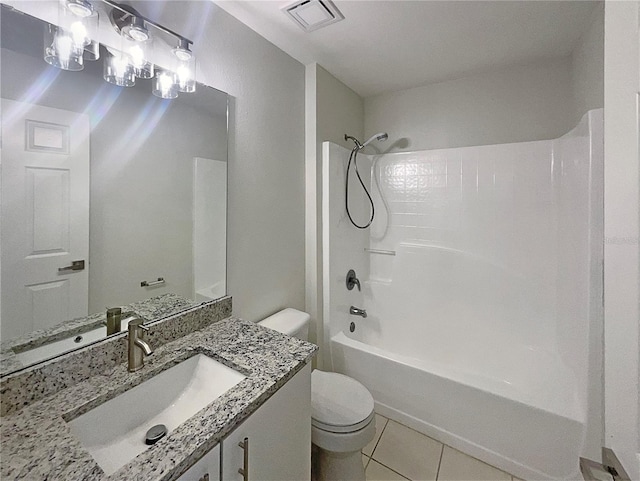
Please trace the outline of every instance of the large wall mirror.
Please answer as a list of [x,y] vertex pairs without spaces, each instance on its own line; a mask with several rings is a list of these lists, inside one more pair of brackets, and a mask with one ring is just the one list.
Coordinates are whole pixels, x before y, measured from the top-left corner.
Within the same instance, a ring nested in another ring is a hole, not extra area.
[[121,87],[104,82],[103,62],[108,52],[101,46],[101,60],[84,62],[83,71],[66,71],[51,66],[43,60],[43,38],[49,26],[43,21],[2,5],[1,28],[2,175],[0,321],[3,374],[106,336],[105,309],[119,306],[150,321],[226,294],[227,94],[198,83],[195,91],[170,100],[152,96],[151,79],[137,79],[133,87]]

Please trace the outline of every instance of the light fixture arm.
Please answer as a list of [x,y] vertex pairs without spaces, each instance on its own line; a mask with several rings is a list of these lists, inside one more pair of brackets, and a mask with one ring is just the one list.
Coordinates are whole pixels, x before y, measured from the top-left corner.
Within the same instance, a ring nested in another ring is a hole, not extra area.
[[193,41],[183,36],[178,34],[171,30],[148,19],[142,15],[134,8],[128,5],[122,4],[108,0],[98,0],[112,8],[109,16],[113,27],[119,32],[126,26],[130,24],[133,18],[150,25],[166,34],[175,38],[178,44],[186,43],[188,46],[193,45]]

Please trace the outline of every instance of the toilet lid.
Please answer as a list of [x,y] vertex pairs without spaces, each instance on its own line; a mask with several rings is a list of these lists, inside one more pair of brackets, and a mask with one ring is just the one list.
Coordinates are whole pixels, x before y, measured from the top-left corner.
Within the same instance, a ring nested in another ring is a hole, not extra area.
[[350,377],[340,374],[314,370],[311,376],[311,382],[312,400],[311,405],[312,425],[323,430],[339,433],[356,431],[366,426],[374,416],[374,401],[372,396],[365,386]]

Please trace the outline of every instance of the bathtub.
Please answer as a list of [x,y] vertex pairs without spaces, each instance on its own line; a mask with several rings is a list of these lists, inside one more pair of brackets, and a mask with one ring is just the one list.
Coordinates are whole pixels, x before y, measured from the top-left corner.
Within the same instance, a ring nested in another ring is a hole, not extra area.
[[[524,346],[507,346],[484,342],[452,343],[436,333],[428,338],[428,346],[422,345],[421,357],[400,355],[387,348],[384,339],[368,328],[365,320],[359,324],[354,333],[340,332],[331,338],[331,354],[334,370],[358,379],[371,391],[376,403],[376,411],[451,446],[524,479],[580,479],[578,463],[585,432],[585,412],[580,402],[573,373],[553,353]],[[494,349],[500,349],[500,356],[495,356]]]

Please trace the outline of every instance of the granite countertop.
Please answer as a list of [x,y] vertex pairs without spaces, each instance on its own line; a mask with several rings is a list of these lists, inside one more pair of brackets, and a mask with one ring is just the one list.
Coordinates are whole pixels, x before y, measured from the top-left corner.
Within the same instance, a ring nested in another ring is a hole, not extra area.
[[[78,335],[106,324],[106,310],[97,313],[63,322],[50,328],[34,331],[21,337],[0,342],[0,375],[26,367],[16,358],[16,353],[39,347],[45,344]],[[135,315],[147,322],[156,320],[197,305],[198,303],[177,294],[168,293],[166,294],[119,306],[122,310],[124,318],[130,315]]]
[[[158,481],[175,480],[271,396],[311,359],[318,347],[314,345],[236,318],[228,318],[158,348],[153,355],[145,359],[145,367],[138,372],[129,373],[125,362],[103,374],[52,395],[0,420],[0,433],[2,437],[0,475],[1,479],[56,480],[123,480]],[[110,476],[106,476],[96,462],[71,433],[67,422],[197,353],[203,353],[245,374],[246,378],[126,465]]]

